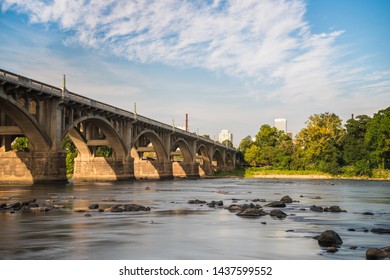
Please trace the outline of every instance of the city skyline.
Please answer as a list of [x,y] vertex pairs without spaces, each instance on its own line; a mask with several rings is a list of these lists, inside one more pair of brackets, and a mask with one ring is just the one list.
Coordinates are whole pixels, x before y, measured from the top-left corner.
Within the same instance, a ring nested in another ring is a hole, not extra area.
[[29,1],[1,0],[0,35],[2,42],[0,49],[0,68],[60,87],[66,73],[68,90],[131,111],[135,102],[139,114],[170,124],[174,118],[178,124],[188,112],[190,116],[190,131],[215,136],[224,127],[234,134],[235,147],[247,135],[255,136],[262,124],[271,124],[280,115],[289,120],[289,130],[298,133],[310,115],[333,111],[345,121],[353,114],[372,115],[390,104],[390,59],[388,54],[390,30],[390,2],[386,1],[320,1],[232,1],[214,1],[204,2],[168,1],[162,5],[159,1],[137,2],[106,1],[101,3],[66,1]]

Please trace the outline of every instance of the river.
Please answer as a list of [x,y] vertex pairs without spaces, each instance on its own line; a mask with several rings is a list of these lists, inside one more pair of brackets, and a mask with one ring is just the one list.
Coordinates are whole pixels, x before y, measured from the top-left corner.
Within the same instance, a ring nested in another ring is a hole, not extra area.
[[[165,259],[181,260],[232,259],[308,260],[317,259],[365,259],[366,248],[390,246],[389,235],[370,232],[374,228],[390,229],[390,181],[314,180],[220,178],[216,179],[140,181],[106,183],[87,183],[60,185],[0,186],[0,204],[8,205],[33,199],[41,206],[46,205],[50,211],[20,211],[0,210],[1,237],[0,242],[0,258],[9,260],[24,259],[30,260],[69,259],[77,260]],[[232,204],[254,203],[262,205],[264,210],[269,212],[272,208],[264,206],[271,201],[279,200],[287,194],[295,201],[282,209],[288,216],[282,220],[268,215],[257,218],[240,217],[225,208]],[[328,229],[336,231],[344,242],[336,253],[327,253],[313,237]],[[109,212],[108,208],[117,204],[137,204],[150,207],[150,211],[127,212]],[[337,205],[348,212],[335,213],[310,211],[312,205],[326,207]],[[224,206],[210,207],[204,204],[189,204],[188,201],[195,199],[207,201],[223,201]],[[91,204],[97,204],[106,211],[88,210]],[[369,211],[374,215],[363,215]],[[263,199],[258,202],[251,202],[256,199]]]

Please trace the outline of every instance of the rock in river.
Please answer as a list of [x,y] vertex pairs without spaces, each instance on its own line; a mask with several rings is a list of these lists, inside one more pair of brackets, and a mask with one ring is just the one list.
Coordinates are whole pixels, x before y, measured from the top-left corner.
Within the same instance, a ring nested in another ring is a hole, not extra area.
[[323,207],[314,205],[313,204],[310,208],[311,211],[319,212],[323,212],[324,208],[323,210]]
[[373,233],[382,234],[390,234],[390,229],[378,228],[375,228],[371,229],[372,234]]
[[337,233],[332,230],[327,230],[322,233],[321,234],[318,239],[318,244],[322,247],[327,247],[338,246],[343,244],[343,242],[341,238]]
[[378,248],[371,248],[367,249],[366,254],[366,259],[369,260],[377,260],[381,259],[390,258],[390,246],[380,249]]
[[256,217],[268,215],[269,213],[266,212],[259,208],[248,208],[246,209],[241,211],[236,214],[236,215],[244,217]]
[[342,210],[339,206],[329,206],[331,207],[326,207],[322,210],[325,212],[335,212],[333,213],[347,212],[346,210]]
[[279,209],[275,209],[270,212],[270,216],[280,218],[278,219],[282,219],[286,217],[288,215]]
[[269,203],[264,206],[273,207],[283,208],[287,206],[286,205],[284,202],[280,201],[276,201]]
[[280,201],[286,203],[292,203],[293,202],[292,198],[288,196],[284,196]]
[[189,199],[188,204],[205,204],[208,202],[201,200],[195,199],[194,200],[190,200]]

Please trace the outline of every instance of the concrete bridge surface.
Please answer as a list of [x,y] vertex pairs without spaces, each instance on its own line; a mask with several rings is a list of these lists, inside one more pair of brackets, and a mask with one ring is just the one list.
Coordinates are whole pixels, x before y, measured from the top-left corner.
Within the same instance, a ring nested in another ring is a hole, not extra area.
[[[68,136],[79,151],[75,160],[73,180],[122,180],[147,178],[154,179],[180,177],[200,177],[213,174],[216,170],[231,170],[235,168],[236,150],[195,134],[157,121],[68,91],[64,84],[62,89],[0,69],[0,183],[21,183],[66,182],[66,153],[61,146],[61,141]],[[30,145],[26,151],[14,151],[11,144],[19,137],[27,137]],[[97,156],[98,147],[110,147],[113,154],[109,157]]]

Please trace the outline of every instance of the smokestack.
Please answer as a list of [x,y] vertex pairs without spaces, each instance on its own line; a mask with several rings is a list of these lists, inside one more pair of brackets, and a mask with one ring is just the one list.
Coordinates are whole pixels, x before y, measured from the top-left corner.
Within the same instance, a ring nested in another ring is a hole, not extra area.
[[189,128],[188,123],[188,113],[186,113],[186,118],[185,129],[188,133]]

